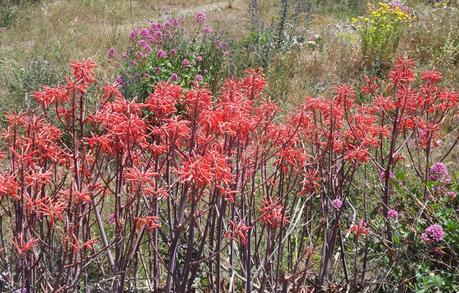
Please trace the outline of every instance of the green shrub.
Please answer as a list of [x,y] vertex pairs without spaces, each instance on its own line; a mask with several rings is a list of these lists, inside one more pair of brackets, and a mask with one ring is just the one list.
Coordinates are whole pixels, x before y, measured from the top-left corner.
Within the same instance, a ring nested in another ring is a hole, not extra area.
[[0,27],[9,27],[14,24],[15,21],[17,16],[16,8],[14,6],[6,5],[2,4],[1,6],[0,4]]
[[130,35],[131,45],[126,52],[119,56],[112,50],[109,54],[111,58],[117,58],[120,62],[120,68],[118,82],[122,84],[122,88],[125,96],[145,99],[152,90],[153,86],[162,81],[170,81],[185,88],[191,87],[194,82],[209,84],[215,90],[218,81],[222,80],[223,64],[228,54],[228,45],[212,29],[205,21],[205,15],[198,13],[199,18],[195,30],[190,33],[184,31],[178,19],[169,19],[163,22],[153,23],[148,27],[133,30]]
[[367,67],[377,73],[379,73],[389,68],[397,52],[401,37],[406,27],[414,20],[414,16],[410,15],[409,9],[405,6],[379,2],[376,6],[369,4],[369,15],[364,17],[354,18],[353,22],[357,24],[361,38],[362,53],[363,53]]
[[0,83],[6,92],[1,95],[7,98],[2,100],[0,106],[1,110],[8,110],[12,107],[20,109],[30,105],[34,102],[31,98],[32,93],[40,88],[40,87],[54,84],[61,80],[62,70],[57,66],[43,58],[36,58],[31,60],[23,66],[14,64],[9,66],[4,65],[0,66],[0,72],[1,74]]

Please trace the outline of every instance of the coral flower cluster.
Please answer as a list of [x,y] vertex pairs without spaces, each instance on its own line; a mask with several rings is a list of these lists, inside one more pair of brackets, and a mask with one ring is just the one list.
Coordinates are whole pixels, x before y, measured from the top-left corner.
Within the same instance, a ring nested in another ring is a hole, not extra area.
[[[244,78],[226,80],[215,97],[204,84],[195,83],[190,90],[169,82],[157,83],[145,100],[124,97],[117,83],[104,85],[96,80],[95,63],[89,60],[71,62],[72,75],[62,84],[35,92],[36,108],[27,112],[4,114],[8,126],[1,132],[4,149],[1,153],[0,192],[2,218],[0,255],[13,250],[14,267],[9,274],[9,284],[22,284],[24,290],[67,291],[81,288],[92,274],[108,275],[110,280],[99,285],[109,291],[124,291],[135,280],[148,279],[147,285],[151,291],[181,292],[192,291],[197,276],[206,275],[214,291],[224,290],[222,280],[229,275],[242,275],[247,293],[255,289],[254,281],[270,280],[264,289],[275,292],[284,281],[295,290],[306,287],[305,273],[318,266],[317,288],[324,286],[332,267],[332,259],[341,230],[355,234],[356,243],[342,242],[340,246],[357,244],[376,235],[391,235],[391,226],[398,213],[388,208],[393,204],[389,179],[402,159],[398,150],[404,147],[420,150],[431,150],[439,147],[436,138],[441,136],[441,124],[450,113],[456,114],[458,97],[456,93],[438,85],[440,75],[436,72],[424,72],[419,87],[415,82],[411,61],[400,58],[385,83],[368,77],[362,91],[347,85],[336,86],[331,97],[307,97],[298,108],[286,113],[264,95],[265,79],[261,70],[248,69]],[[386,227],[373,227],[372,219],[356,222],[347,218],[364,189],[354,189],[356,173],[364,167],[374,171],[377,184],[377,198],[385,204],[378,216],[385,218]],[[153,24],[150,29],[136,32],[131,38],[150,41],[138,45],[148,52],[147,45],[161,40],[160,30]],[[445,234],[439,225],[434,225],[426,230],[422,237],[426,243],[442,240]],[[448,176],[438,163],[430,171],[428,179],[421,174],[420,181],[443,180]],[[304,252],[309,245],[314,247],[323,254],[305,259]],[[370,95],[369,103],[358,102],[357,95]],[[99,98],[95,106],[88,101],[90,94]],[[205,23],[205,15],[197,14],[197,22]],[[293,279],[280,280],[287,275],[286,263]],[[412,141],[400,136],[409,133]]]

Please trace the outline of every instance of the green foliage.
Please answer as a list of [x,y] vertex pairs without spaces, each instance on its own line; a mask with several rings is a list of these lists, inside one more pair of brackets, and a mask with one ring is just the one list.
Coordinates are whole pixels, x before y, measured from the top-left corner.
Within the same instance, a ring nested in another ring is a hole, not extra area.
[[181,29],[177,29],[163,39],[162,43],[156,46],[152,46],[151,51],[146,54],[146,56],[139,58],[139,53],[144,49],[139,43],[135,43],[127,50],[126,59],[121,62],[120,75],[123,81],[123,92],[128,97],[138,97],[144,100],[152,90],[153,86],[162,81],[171,81],[185,88],[190,88],[195,81],[199,83],[206,83],[213,89],[217,88],[218,82],[222,80],[222,74],[226,58],[228,45],[222,41],[220,37],[215,34],[205,33],[195,30],[193,34],[188,34]]
[[11,108],[23,108],[29,106],[33,103],[31,96],[33,92],[39,89],[43,86],[56,84],[62,77],[63,70],[52,63],[43,58],[34,58],[26,64],[22,66],[13,64],[8,66],[7,64],[0,65],[0,74],[1,72],[0,84],[8,93],[9,100],[1,101],[0,108],[3,110],[11,110]]
[[2,4],[1,6],[0,4],[0,28],[3,27],[9,27],[14,24],[17,17],[17,12],[16,7],[10,5],[6,5]]
[[367,67],[376,73],[380,73],[390,67],[395,56],[404,30],[415,18],[398,6],[391,6],[385,3],[379,2],[377,7],[369,5],[369,15],[365,17],[354,18],[353,22],[357,24],[361,38],[362,53],[363,53]]

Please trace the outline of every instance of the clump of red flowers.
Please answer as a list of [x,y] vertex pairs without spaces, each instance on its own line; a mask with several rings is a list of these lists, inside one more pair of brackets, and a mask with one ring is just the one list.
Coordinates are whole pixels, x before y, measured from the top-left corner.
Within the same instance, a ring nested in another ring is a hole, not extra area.
[[[387,88],[373,78],[367,78],[363,94],[373,96],[368,103],[357,102],[357,90],[348,85],[337,86],[332,97],[307,97],[302,105],[288,113],[282,113],[279,106],[264,96],[265,79],[262,70],[247,70],[245,77],[226,80],[216,97],[205,85],[196,83],[190,90],[167,82],[159,83],[144,101],[124,97],[117,84],[102,85],[96,80],[95,63],[89,60],[71,62],[72,73],[63,84],[44,88],[35,94],[36,108],[27,112],[4,114],[8,125],[1,133],[4,148],[0,155],[3,167],[0,173],[0,198],[4,225],[0,227],[2,238],[0,256],[10,261],[12,284],[21,284],[27,290],[71,291],[88,281],[93,271],[99,271],[113,279],[109,285],[100,285],[109,291],[124,291],[132,280],[138,280],[139,269],[148,278],[149,291],[191,291],[199,270],[205,271],[216,291],[222,289],[222,268],[244,280],[248,292],[252,290],[254,280],[270,280],[264,290],[277,291],[283,282],[291,282],[294,290],[304,287],[317,258],[320,269],[317,273],[318,287],[327,280],[343,221],[348,215],[348,206],[354,208],[356,200],[348,193],[358,183],[354,176],[364,166],[373,166],[381,188],[379,196],[387,210],[380,215],[390,219],[394,213],[389,211],[393,170],[403,159],[399,149],[410,147],[426,152],[439,147],[443,121],[450,114],[457,115],[458,94],[438,85],[441,76],[434,71],[422,74],[420,87],[415,86],[411,62],[400,58],[389,77]],[[356,237],[370,237],[367,224],[363,220],[349,228]],[[304,260],[306,241],[308,246],[321,245],[324,253]],[[443,237],[436,229],[434,234],[427,231],[423,238],[434,241]],[[88,94],[99,96],[97,105],[89,105]],[[392,232],[389,220],[384,231],[374,231],[376,235]],[[432,180],[428,171],[419,173],[422,181]],[[147,36],[156,31],[153,26],[151,32],[139,32]],[[284,263],[292,264],[287,272]]]

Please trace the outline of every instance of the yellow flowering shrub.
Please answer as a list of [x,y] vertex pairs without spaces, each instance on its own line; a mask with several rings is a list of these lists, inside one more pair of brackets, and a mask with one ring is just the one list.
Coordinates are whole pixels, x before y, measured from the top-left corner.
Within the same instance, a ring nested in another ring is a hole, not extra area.
[[391,4],[379,2],[375,4],[368,3],[368,15],[357,18],[353,18],[353,21],[356,25],[361,37],[362,49],[366,64],[368,67],[377,71],[382,71],[386,68],[390,67],[399,45],[400,39],[405,28],[411,25],[415,18],[407,7],[396,4]]

